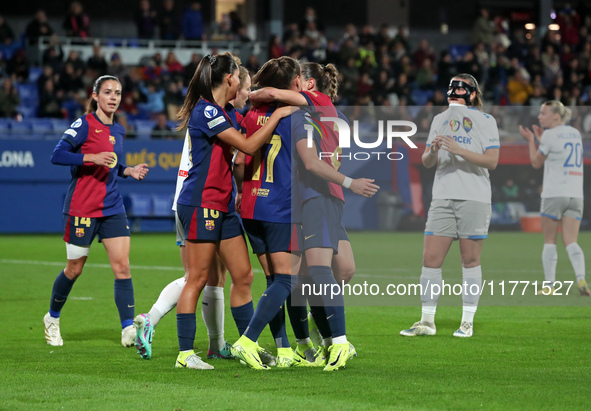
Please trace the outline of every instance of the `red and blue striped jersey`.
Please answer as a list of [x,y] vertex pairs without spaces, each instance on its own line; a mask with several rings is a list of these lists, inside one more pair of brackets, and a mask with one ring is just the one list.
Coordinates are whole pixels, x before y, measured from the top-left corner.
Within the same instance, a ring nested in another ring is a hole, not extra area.
[[[68,151],[78,154],[79,162],[61,163],[70,165],[72,178],[64,203],[63,213],[73,216],[94,218],[114,215],[126,212],[117,182],[117,175],[122,176],[126,167],[122,162],[124,157],[123,148],[123,140],[125,133],[125,128],[117,123],[107,125],[101,122],[95,113],[89,113],[75,120],[62,136],[62,141],[66,141],[72,147]],[[91,163],[82,163],[83,154],[95,154],[103,152],[115,152],[115,162],[111,167],[101,166]],[[57,150],[63,144],[58,144]]]
[[[241,212],[242,218],[278,223],[291,223],[291,192],[292,178],[291,155],[292,150],[291,131],[291,121],[289,116],[281,120],[273,133],[270,143],[264,144],[254,156],[246,155]],[[263,126],[272,114],[276,106],[262,105],[248,112],[243,121],[243,128],[245,129],[247,138],[251,136]]]
[[232,126],[231,121],[224,110],[218,105],[202,99],[196,104],[190,116],[188,127],[190,138],[190,153],[192,165],[184,182],[177,203],[182,205],[212,209],[227,212],[232,190],[231,163],[232,159],[231,146],[225,143],[216,136]]

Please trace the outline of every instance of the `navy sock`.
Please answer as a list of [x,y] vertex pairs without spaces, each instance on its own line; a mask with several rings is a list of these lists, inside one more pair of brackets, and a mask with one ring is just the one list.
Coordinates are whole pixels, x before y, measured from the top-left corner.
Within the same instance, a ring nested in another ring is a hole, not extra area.
[[[269,327],[275,342],[277,348],[281,348],[290,347],[286,332],[285,313],[284,306],[281,307],[277,314],[269,323]],[[267,288],[268,290],[272,283],[274,279],[274,275],[266,276]]]
[[332,285],[338,285],[332,273],[331,267],[327,266],[310,266],[309,271],[313,281],[318,287],[322,287],[322,299],[328,323],[330,328],[332,338],[346,335],[346,331],[344,305],[344,299],[342,294],[342,290],[336,295],[331,294],[337,289]]
[[115,279],[114,286],[114,296],[116,305],[119,312],[120,319],[122,328],[126,328],[128,326],[133,324],[134,314],[134,293],[132,279]]
[[[291,325],[295,335],[296,339],[304,339],[309,338],[308,313],[307,310],[307,305],[292,305],[296,301],[292,301],[292,294],[290,294],[286,301],[286,305],[290,320]],[[293,299],[294,300],[298,300],[298,304],[300,299]]]
[[70,279],[66,277],[63,269],[60,274],[56,278],[54,282],[52,292],[49,312],[52,317],[56,318],[60,318],[60,312],[62,308],[66,301],[75,281]]
[[327,338],[331,336],[331,332],[330,327],[328,322],[326,312],[324,306],[318,305],[312,306],[311,304],[310,308],[310,312],[322,337]]
[[177,333],[179,345],[179,351],[184,351],[193,350],[195,336],[196,330],[196,313],[187,313],[181,314],[177,313]]
[[285,274],[275,274],[273,282],[271,285],[263,294],[257,305],[255,313],[244,335],[253,341],[257,341],[263,329],[277,314],[284,304],[287,297],[291,292],[297,283],[297,277]]
[[239,335],[242,336],[246,330],[254,314],[254,309],[252,300],[250,302],[238,307],[231,307],[231,312],[239,332]]

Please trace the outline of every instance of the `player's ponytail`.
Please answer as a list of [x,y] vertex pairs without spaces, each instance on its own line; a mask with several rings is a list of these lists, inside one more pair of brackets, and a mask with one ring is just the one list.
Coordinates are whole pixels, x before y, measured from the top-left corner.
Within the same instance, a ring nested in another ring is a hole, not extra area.
[[332,64],[327,64],[325,67],[317,63],[305,63],[302,68],[302,74],[304,81],[311,79],[314,79],[316,83],[316,89],[330,97],[333,102],[337,94],[339,84],[338,79],[338,69]]
[[467,73],[463,73],[457,75],[453,77],[468,82],[468,84],[475,88],[476,92],[476,97],[472,100],[471,105],[479,110],[482,110],[482,92],[477,81],[473,75]]
[[[111,80],[116,81],[120,84],[122,84],[117,77],[110,75],[105,75],[97,78],[93,85],[92,94],[99,94],[103,84],[107,81]],[[91,94],[91,96],[87,101],[86,108],[86,114],[96,112],[98,109],[98,104]]]
[[543,106],[547,106],[551,108],[552,113],[559,114],[562,121],[566,124],[571,120],[572,116],[572,112],[570,108],[563,105],[563,103],[557,100],[550,100],[543,103]]
[[181,123],[176,130],[181,130],[187,126],[190,116],[198,101],[202,98],[216,104],[212,91],[216,88],[221,85],[224,79],[227,74],[232,74],[239,68],[232,56],[228,54],[216,55],[207,54],[200,62],[189,84],[186,97],[183,105],[177,116]]

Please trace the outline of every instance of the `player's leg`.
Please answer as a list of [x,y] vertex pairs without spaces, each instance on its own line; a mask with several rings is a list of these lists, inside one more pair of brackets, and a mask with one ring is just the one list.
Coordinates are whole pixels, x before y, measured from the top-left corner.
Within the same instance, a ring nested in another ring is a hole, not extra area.
[[543,198],[541,202],[541,222],[544,239],[544,244],[542,254],[542,260],[544,275],[544,280],[543,287],[537,294],[550,294],[554,292],[554,284],[556,276],[557,254],[556,244],[561,217],[560,202],[559,198]]
[[217,254],[212,264],[206,285],[204,289],[201,308],[203,320],[206,326],[209,340],[209,345],[207,358],[211,359],[215,358],[220,359],[234,359],[230,351],[231,345],[224,339],[224,317],[225,313],[224,306],[224,288],[226,281],[226,268]]
[[580,228],[582,213],[582,204],[580,210],[568,210],[564,215],[561,223],[563,243],[565,247],[575,274],[578,287],[581,295],[584,296],[591,296],[591,292],[586,282],[585,275],[586,266],[585,265],[584,253],[582,249],[578,244],[578,236]]
[[471,337],[473,334],[473,323],[475,314],[477,310],[482,284],[482,271],[480,263],[480,259],[483,243],[483,239],[472,239],[460,238],[460,250],[462,262],[462,295],[463,307],[461,323],[459,329],[455,331],[453,335],[457,337]]
[[441,267],[452,243],[453,239],[457,237],[458,229],[457,223],[451,200],[444,200],[434,199],[430,206],[425,231],[423,247],[423,259],[420,277],[422,312],[421,320],[413,324],[409,329],[401,331],[400,335],[407,336],[436,335],[436,329],[434,321],[438,300],[441,294],[443,280]]
[[[85,263],[89,254],[91,244],[96,234],[96,219],[84,219],[84,226],[80,227],[82,221],[81,219],[64,214],[64,226],[65,230],[64,240],[66,245],[67,257],[67,261],[65,269],[60,272],[54,281],[51,298],[49,312],[45,315],[43,319],[45,331],[45,337],[48,344],[54,346],[63,346],[63,341],[60,330],[60,319],[61,311],[77,278],[81,275]],[[75,237],[72,233],[76,233]]]

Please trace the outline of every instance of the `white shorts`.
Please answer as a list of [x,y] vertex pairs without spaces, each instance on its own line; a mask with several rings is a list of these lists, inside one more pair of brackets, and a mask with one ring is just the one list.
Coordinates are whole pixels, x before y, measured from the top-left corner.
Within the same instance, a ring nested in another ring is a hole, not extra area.
[[432,235],[456,238],[469,239],[482,239],[487,238],[492,211],[491,204],[467,200],[453,200],[433,199],[428,214],[425,231],[425,235]]
[[582,198],[561,197],[553,197],[549,198],[541,198],[541,216],[547,217],[555,220],[559,220],[564,216],[576,219],[580,221],[583,215],[584,201]]

